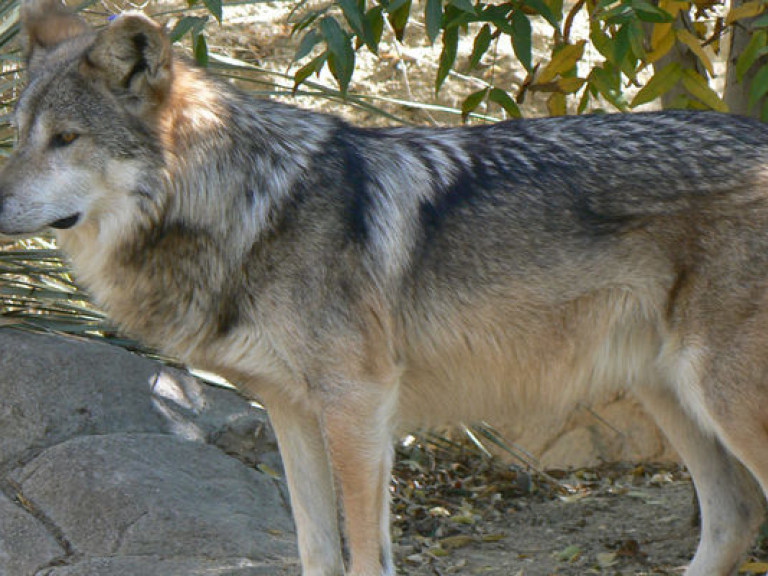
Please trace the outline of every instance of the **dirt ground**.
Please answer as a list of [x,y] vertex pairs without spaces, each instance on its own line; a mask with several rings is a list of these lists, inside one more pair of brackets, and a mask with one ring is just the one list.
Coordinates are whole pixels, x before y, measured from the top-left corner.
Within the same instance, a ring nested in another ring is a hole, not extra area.
[[[395,551],[399,573],[416,576],[453,574],[499,576],[602,575],[680,575],[692,556],[698,540],[691,482],[682,469],[615,466],[563,476],[558,482],[571,489],[571,493],[562,493],[546,483],[540,485],[525,474],[513,471],[480,472],[479,477],[462,464],[453,464],[451,472],[438,472],[442,486],[423,486],[419,504],[412,497],[420,489],[404,488],[414,481],[408,463],[401,462],[396,473],[398,486],[395,497]],[[750,559],[765,558],[765,550],[756,546]]]
[[[691,489],[689,483],[680,480],[663,486],[647,484],[632,487],[623,495],[603,489],[572,502],[538,496],[522,497],[511,501],[508,509],[475,526],[473,538],[465,547],[450,551],[444,557],[434,557],[428,552],[414,555],[410,550],[412,538],[399,542],[398,553],[402,573],[422,576],[440,574],[524,575],[530,576],[604,574],[680,574],[695,549],[697,532],[691,525]],[[462,544],[461,536],[457,535],[458,545]]]

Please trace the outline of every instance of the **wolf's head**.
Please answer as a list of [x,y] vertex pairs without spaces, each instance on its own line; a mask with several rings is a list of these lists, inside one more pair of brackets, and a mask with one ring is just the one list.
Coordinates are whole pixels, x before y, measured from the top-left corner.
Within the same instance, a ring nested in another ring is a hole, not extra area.
[[89,224],[96,225],[105,218],[117,218],[142,196],[151,193],[145,184],[147,168],[158,164],[157,124],[161,109],[168,101],[172,71],[172,54],[169,42],[160,27],[146,17],[136,14],[123,15],[99,31],[92,30],[86,23],[55,0],[25,0],[22,5],[21,21],[24,52],[28,67],[29,83],[22,93],[15,111],[15,124],[18,135],[17,148],[0,174],[0,232],[8,234],[32,233],[47,227],[65,229]]

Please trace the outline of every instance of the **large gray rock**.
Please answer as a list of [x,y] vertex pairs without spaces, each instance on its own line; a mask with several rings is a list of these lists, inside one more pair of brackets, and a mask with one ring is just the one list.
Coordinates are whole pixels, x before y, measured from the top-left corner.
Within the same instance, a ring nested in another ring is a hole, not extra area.
[[279,471],[275,442],[263,414],[233,392],[204,385],[192,377],[111,346],[80,340],[0,330],[0,576],[160,576],[211,574],[239,576],[298,574],[293,530],[282,482],[254,469],[261,462]]
[[83,434],[106,434],[117,431],[166,431],[167,427],[161,414],[153,410],[149,383],[160,370],[157,364],[112,347],[71,338],[58,338],[0,329],[0,388],[2,395],[0,406],[0,466],[72,437]]
[[11,479],[34,508],[44,511],[45,515],[60,531],[74,553],[99,556],[164,554],[168,556],[237,557],[257,558],[290,556],[293,546],[291,521],[271,478],[247,467],[212,446],[157,434],[115,434],[106,436],[87,436],[76,438],[48,449],[24,467],[11,474]]
[[65,555],[65,551],[48,531],[45,526],[30,513],[21,506],[16,505],[0,493],[0,574],[6,575],[23,574],[34,574],[39,567],[47,565],[56,559]]
[[[193,440],[214,441],[218,438],[250,443],[252,449],[277,449],[272,436],[260,443],[249,433],[259,430],[266,433],[264,414],[250,408],[249,404],[233,392],[206,386],[184,373],[166,368],[158,363],[109,345],[85,340],[26,333],[7,329],[0,332],[0,470],[9,462],[22,460],[44,448],[79,435],[98,435],[116,432],[154,432],[171,433]],[[237,446],[229,446],[230,450],[238,451]]]

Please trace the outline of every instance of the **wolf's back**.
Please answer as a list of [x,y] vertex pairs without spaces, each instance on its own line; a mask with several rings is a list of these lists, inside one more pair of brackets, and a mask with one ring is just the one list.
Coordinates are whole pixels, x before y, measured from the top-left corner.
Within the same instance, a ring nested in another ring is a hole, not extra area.
[[473,195],[496,196],[498,205],[510,203],[518,210],[539,206],[551,210],[564,210],[588,217],[621,219],[669,211],[700,198],[737,193],[765,177],[768,160],[768,126],[750,119],[720,114],[683,111],[669,111],[661,113],[569,117],[517,120],[463,130],[450,129],[427,136],[427,144],[418,142],[423,134],[407,129],[392,131],[397,134],[408,135],[413,154],[429,166],[429,147],[442,148],[442,154],[461,167],[456,178],[435,196],[437,208],[469,200]]
[[[630,244],[632,254],[648,254],[647,240],[673,247],[678,240],[707,232],[687,229],[701,224],[705,228],[753,203],[768,206],[768,127],[753,120],[712,113],[672,111],[659,113],[514,120],[488,126],[443,129],[403,128],[376,130],[348,128],[343,137],[346,159],[347,182],[338,196],[350,199],[347,208],[356,238],[401,269],[403,265],[417,274],[459,282],[462,278],[479,277],[505,279],[592,258]],[[645,239],[622,239],[627,233],[643,229]]]

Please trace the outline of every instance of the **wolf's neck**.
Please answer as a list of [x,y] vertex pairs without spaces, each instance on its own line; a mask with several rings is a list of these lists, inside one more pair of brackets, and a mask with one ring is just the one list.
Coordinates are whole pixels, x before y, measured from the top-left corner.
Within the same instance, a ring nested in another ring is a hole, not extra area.
[[314,158],[339,126],[333,119],[315,115],[310,120],[305,112],[286,105],[250,99],[238,91],[204,77],[198,70],[179,65],[169,106],[164,109],[157,135],[164,160],[146,176],[148,197],[153,197],[157,211],[121,210],[120,224],[112,234],[105,234],[100,220],[87,229],[68,231],[62,238],[65,250],[70,252],[78,279],[83,282],[106,312],[129,332],[163,348],[172,339],[182,340],[170,347],[176,352],[191,347],[205,332],[223,330],[228,321],[231,292],[243,278],[243,262],[248,258],[254,278],[265,275],[254,258],[265,232],[274,224],[275,215],[290,202],[296,186],[306,183],[312,172]]
[[175,68],[173,88],[169,102],[161,119],[165,172],[163,179],[168,188],[165,210],[165,220],[191,222],[225,236],[233,232],[241,242],[252,243],[269,224],[270,214],[290,196],[295,186],[311,171],[313,158],[323,148],[336,120],[315,115],[310,119],[306,112],[284,104],[251,98],[228,84],[212,79],[181,61]]

